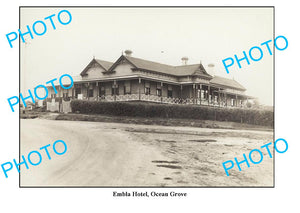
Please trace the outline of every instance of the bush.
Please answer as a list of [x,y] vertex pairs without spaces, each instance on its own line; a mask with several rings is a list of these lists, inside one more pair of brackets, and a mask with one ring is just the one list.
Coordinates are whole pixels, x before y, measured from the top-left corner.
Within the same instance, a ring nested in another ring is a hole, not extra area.
[[210,107],[206,106],[192,105],[171,105],[140,102],[104,102],[80,100],[72,100],[71,103],[72,112],[76,112],[88,114],[97,114],[121,116],[143,117],[176,118],[190,119],[211,120],[235,122],[259,125],[268,126],[273,127],[274,123],[274,115],[273,111],[260,110],[254,109],[223,108]]

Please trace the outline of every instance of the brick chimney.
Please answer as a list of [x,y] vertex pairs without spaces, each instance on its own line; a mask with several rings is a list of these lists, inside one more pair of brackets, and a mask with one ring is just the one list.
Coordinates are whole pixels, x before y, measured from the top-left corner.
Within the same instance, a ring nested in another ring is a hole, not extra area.
[[211,64],[208,64],[208,71],[207,69],[208,73],[209,74],[213,76],[215,76],[215,65],[213,63],[209,63]]
[[182,62],[182,65],[187,65],[188,59],[188,57],[183,57],[181,58]]
[[125,55],[131,57],[132,53],[132,51],[130,50],[125,50]]

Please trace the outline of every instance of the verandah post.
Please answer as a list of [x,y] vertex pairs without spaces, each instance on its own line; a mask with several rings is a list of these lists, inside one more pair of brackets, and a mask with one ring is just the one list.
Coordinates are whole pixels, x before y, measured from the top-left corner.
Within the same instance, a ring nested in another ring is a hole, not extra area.
[[72,99],[74,99],[74,92],[75,84],[73,88],[72,86]]
[[95,100],[99,101],[99,84],[98,83],[100,82],[96,82],[96,95],[97,99]]
[[163,82],[161,82],[161,104],[163,101],[163,95],[162,97],[163,89]]
[[218,102],[220,108],[220,101],[221,103],[220,98],[220,89],[219,87],[218,94]]
[[208,86],[208,106],[210,103],[210,86]]
[[180,85],[180,103],[183,103],[182,96],[182,91],[183,87],[184,86]]
[[87,86],[87,98],[89,101],[89,85],[90,85],[88,81]]
[[193,84],[193,104],[195,104],[195,84]]
[[139,100],[141,100],[141,78],[139,78],[139,87],[138,85],[139,91]]
[[199,101],[200,99],[200,106],[201,104],[201,100],[202,90],[202,86],[203,85],[199,84],[200,92]]
[[113,85],[114,97],[114,101],[116,101],[116,81],[115,79]]

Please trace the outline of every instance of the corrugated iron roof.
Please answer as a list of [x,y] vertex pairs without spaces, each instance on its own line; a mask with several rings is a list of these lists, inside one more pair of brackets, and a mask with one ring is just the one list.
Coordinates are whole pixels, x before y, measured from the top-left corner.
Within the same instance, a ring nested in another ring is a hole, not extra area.
[[106,71],[115,63],[112,62],[105,61],[103,60],[95,59],[97,63],[103,67]]
[[[207,73],[204,67],[201,63],[199,64],[184,65],[178,66],[173,66],[159,63],[135,57],[127,56],[122,55],[117,61],[117,62],[124,59],[129,61],[136,68],[162,73],[179,77],[180,76],[188,76],[199,75],[206,78],[211,79],[210,83],[222,86],[225,86],[245,91],[246,90],[241,84],[234,80],[218,76],[213,77]],[[115,63],[97,59],[93,59],[85,69],[81,72],[81,76],[85,75],[92,63],[95,61],[107,71],[114,68],[117,64]]]
[[235,88],[241,90],[246,90],[245,87],[244,87],[239,83],[233,79],[230,79],[218,76],[214,76],[212,80],[210,80],[210,83],[219,85],[223,85],[229,87]]
[[86,75],[87,72],[91,66],[94,62],[98,63],[99,65],[105,69],[106,72],[114,63],[102,60],[97,59],[93,59],[85,68],[80,74],[82,76]]
[[138,68],[147,70],[151,71],[155,71],[166,74],[178,76],[195,75],[200,75],[205,76],[209,78],[211,78],[211,77],[206,71],[202,64],[183,65],[181,66],[172,66],[155,62],[138,58],[128,56],[124,56],[125,58]]
[[135,66],[138,68],[147,70],[151,71],[155,71],[168,74],[173,74],[174,76],[173,70],[174,72],[174,67],[169,65],[159,63],[151,61],[138,58],[126,56],[123,57],[125,58]]

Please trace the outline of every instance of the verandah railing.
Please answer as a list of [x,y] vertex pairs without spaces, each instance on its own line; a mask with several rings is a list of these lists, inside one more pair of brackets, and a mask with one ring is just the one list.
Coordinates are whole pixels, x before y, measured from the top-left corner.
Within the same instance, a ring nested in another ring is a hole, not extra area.
[[84,100],[101,101],[113,102],[114,101],[144,101],[160,103],[175,104],[188,104],[203,105],[221,107],[228,107],[226,106],[235,107],[244,107],[244,105],[242,104],[238,104],[238,106],[236,106],[226,105],[226,102],[224,101],[219,102],[205,99],[195,98],[185,98],[187,99],[169,97],[165,97],[154,95],[148,94],[150,95],[142,94],[126,94],[124,95],[110,95],[95,97],[84,98]]

